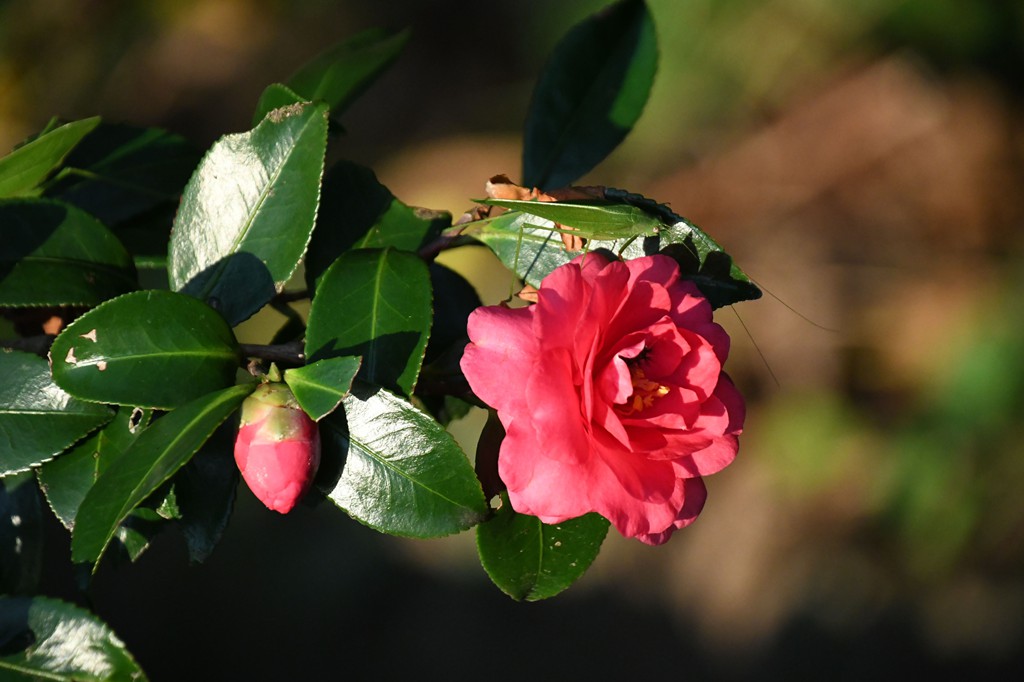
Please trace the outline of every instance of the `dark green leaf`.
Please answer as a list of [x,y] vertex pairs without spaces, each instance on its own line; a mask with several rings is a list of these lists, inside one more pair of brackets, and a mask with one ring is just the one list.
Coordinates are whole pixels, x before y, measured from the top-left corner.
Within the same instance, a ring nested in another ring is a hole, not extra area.
[[393,63],[404,47],[409,37],[409,30],[394,33],[380,29],[369,29],[337,45],[311,61],[290,78],[287,84],[292,90],[308,100],[323,100],[329,104],[333,116],[337,116],[371,85],[382,72]]
[[72,529],[80,504],[101,473],[126,450],[147,425],[150,413],[137,408],[120,407],[110,423],[60,456],[43,464],[37,471],[39,485],[55,515],[68,530]]
[[92,306],[137,287],[137,279],[131,257],[117,238],[102,224],[89,214],[73,206],[50,200],[15,200],[0,200],[0,240],[4,245],[0,255],[0,306],[42,306],[71,305]]
[[265,88],[259,99],[252,121],[252,126],[256,126],[272,111],[279,108],[302,103],[308,100],[281,83],[273,83]]
[[72,560],[78,563],[97,563],[118,527],[128,514],[184,465],[210,436],[213,431],[239,406],[252,389],[252,385],[238,385],[198,398],[154,421],[98,479],[79,507],[72,538]]
[[327,137],[327,106],[322,104],[295,104],[274,110],[251,132],[226,136],[213,145],[188,183],[172,231],[168,262],[171,287],[211,303],[233,325],[245,320],[281,291],[301,260],[313,230],[319,199]]
[[425,362],[432,362],[454,346],[467,341],[467,324],[469,315],[482,304],[474,287],[458,273],[434,261],[429,267],[434,298],[434,316],[431,336],[425,356]]
[[191,562],[203,562],[209,557],[225,530],[233,508],[239,477],[239,471],[234,459],[233,448],[238,426],[229,419],[220,425],[211,437],[173,479],[175,496],[179,511],[178,521],[185,537]]
[[87,434],[111,419],[114,413],[107,407],[76,400],[53,383],[46,360],[31,354],[15,351],[2,351],[0,355],[0,434],[0,476],[22,471],[50,459]]
[[465,455],[443,427],[407,402],[384,390],[357,385],[343,401],[344,411],[336,411],[320,422],[325,462],[342,462],[340,478],[325,492],[334,503],[358,520],[380,531],[397,535],[425,538],[443,536],[469,528],[483,519],[487,509],[481,488]]
[[157,128],[142,128],[121,124],[103,123],[89,134],[68,156],[61,171],[47,186],[45,194],[73,204],[95,216],[108,226],[115,226],[164,204],[176,207],[183,188],[200,159],[199,153],[182,137]]
[[[0,593],[13,594],[28,594],[36,590],[42,562],[42,520],[38,492],[32,475],[27,473],[0,478]],[[2,635],[0,635],[0,651],[2,651]]]
[[493,582],[503,591],[516,600],[536,601],[556,595],[578,580],[597,556],[609,526],[608,521],[594,513],[553,525],[545,524],[535,517],[516,513],[504,495],[503,504],[491,520],[477,527],[477,543],[481,563]]
[[100,123],[99,116],[68,123],[48,131],[18,148],[7,156],[0,159],[0,197],[9,197],[30,194],[52,171],[58,167],[63,159],[80,141],[86,135]]
[[362,380],[410,395],[416,383],[430,331],[431,317],[431,287],[428,269],[422,260],[412,254],[391,249],[351,251],[340,257],[322,276],[311,308],[305,346],[306,357],[311,361],[342,356],[363,356],[359,375]]
[[84,609],[53,599],[41,597],[0,597],[0,671],[5,680],[53,680],[61,682],[145,682],[146,676],[119,639],[107,625]]
[[315,289],[316,281],[335,259],[350,249],[393,247],[400,250],[415,252],[437,237],[443,229],[451,225],[450,213],[410,207],[395,198],[389,190],[378,182],[372,170],[347,161],[340,161],[329,170],[324,181],[322,203],[306,262],[306,280],[310,290]]
[[534,91],[525,127],[523,163],[523,185],[547,189],[565,186],[589,171],[608,155],[624,138],[641,114],[651,89],[657,68],[658,50],[653,21],[643,0],[624,0],[607,8],[573,28],[556,47]]
[[55,339],[51,349],[54,380],[65,390],[82,400],[166,409],[232,384],[240,361],[239,349],[232,332],[220,315],[205,304],[185,295],[163,291],[142,291],[125,295],[107,302],[81,316]]
[[333,357],[314,362],[304,366],[288,370],[283,377],[302,409],[313,419],[318,421],[334,410],[348,393],[361,363],[361,357]]

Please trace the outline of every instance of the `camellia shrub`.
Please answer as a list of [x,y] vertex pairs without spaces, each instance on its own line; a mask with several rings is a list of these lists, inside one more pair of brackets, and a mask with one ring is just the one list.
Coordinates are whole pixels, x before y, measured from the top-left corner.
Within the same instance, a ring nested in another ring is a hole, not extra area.
[[[392,195],[368,169],[343,160],[325,169],[325,156],[348,104],[399,56],[407,36],[371,30],[341,44],[260,95],[250,131],[222,136],[201,158],[175,134],[92,119],[53,123],[0,160],[0,307],[14,332],[0,351],[0,588],[0,670],[53,679],[141,679],[145,676],[110,628],[83,608],[34,593],[40,567],[39,514],[52,513],[70,533],[71,559],[86,583],[111,553],[135,559],[168,523],[180,526],[193,562],[211,554],[231,515],[239,479],[275,514],[321,500],[382,533],[426,539],[475,529],[481,564],[496,585],[514,599],[547,599],[573,584],[596,557],[608,528],[656,546],[698,517],[706,496],[703,480],[735,458],[745,413],[742,397],[724,371],[730,339],[711,317],[715,308],[759,297],[761,293],[710,236],[656,201],[613,187],[573,187],[624,139],[644,107],[658,65],[655,26],[642,0],[622,0],[573,28],[557,46],[534,91],[525,126],[522,178],[482,178],[482,196],[460,215],[408,206]],[[525,283],[516,302],[483,308],[471,284],[434,259],[448,249],[489,249]],[[445,428],[475,404],[491,411],[473,458],[461,450]],[[233,329],[268,305],[286,318],[268,345],[240,344]],[[308,317],[291,304],[308,299]]]

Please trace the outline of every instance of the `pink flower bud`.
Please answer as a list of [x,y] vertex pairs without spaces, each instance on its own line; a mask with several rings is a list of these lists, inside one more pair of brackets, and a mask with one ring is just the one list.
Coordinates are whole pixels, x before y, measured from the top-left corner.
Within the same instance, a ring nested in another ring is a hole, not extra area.
[[243,402],[240,426],[235,445],[235,460],[249,489],[270,509],[287,514],[311,485],[320,463],[320,443],[317,425],[299,406],[287,385],[282,383],[267,383],[261,385]]

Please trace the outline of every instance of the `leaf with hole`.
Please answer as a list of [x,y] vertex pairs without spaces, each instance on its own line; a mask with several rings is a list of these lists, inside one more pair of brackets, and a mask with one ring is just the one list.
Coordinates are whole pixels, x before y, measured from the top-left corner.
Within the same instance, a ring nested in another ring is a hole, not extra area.
[[168,409],[210,392],[233,384],[240,361],[240,352],[233,333],[221,316],[204,303],[185,295],[166,291],[149,290],[127,294],[107,302],[79,317],[54,340],[51,350],[53,376],[56,383],[75,397],[85,400],[123,405]]

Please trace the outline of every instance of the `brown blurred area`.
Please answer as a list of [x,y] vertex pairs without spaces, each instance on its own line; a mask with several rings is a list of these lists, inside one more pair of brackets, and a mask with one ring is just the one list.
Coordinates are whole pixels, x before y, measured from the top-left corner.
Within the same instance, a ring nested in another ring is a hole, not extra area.
[[[533,655],[563,674],[684,673],[695,679],[862,679],[944,672],[1012,678],[1024,668],[1024,299],[1023,295],[1024,123],[1019,75],[1024,64],[1024,2],[769,0],[650,0],[661,42],[661,70],[646,113],[627,142],[583,182],[617,186],[658,199],[710,232],[765,291],[765,298],[716,313],[734,339],[728,370],[750,402],[740,458],[708,481],[709,501],[699,521],[656,550],[612,536],[587,576],[564,596],[534,607],[506,603],[476,566],[471,536],[416,543],[338,527],[335,509],[302,510],[297,533],[241,499],[233,526],[208,566],[185,569],[183,553],[155,548],[137,565],[99,579],[97,607],[142,659],[175,671],[174,646],[208,648],[226,659],[245,642],[279,642],[273,657],[304,641],[291,634],[228,633],[220,646],[178,636],[198,598],[152,596],[155,575],[205,595],[265,555],[276,555],[258,579],[280,591],[265,610],[299,608],[306,633],[352,657],[406,648],[412,671],[420,660],[461,680],[480,670],[498,680],[518,676]],[[523,3],[222,0],[141,3],[9,0],[0,5],[0,145],[7,149],[57,114],[71,119],[91,115],[167,127],[206,147],[220,134],[245,129],[260,90],[336,40],[371,26],[413,26],[414,38],[396,66],[346,116],[337,154],[373,166],[383,183],[407,203],[460,212],[494,173],[518,173],[521,124],[534,78],[559,34],[603,2]],[[215,624],[293,622],[292,616],[252,616],[263,588],[253,586],[208,620]],[[508,293],[508,277],[491,260],[457,262],[491,303]],[[328,651],[310,657],[314,677],[335,665]],[[381,663],[385,679],[407,671],[390,659]],[[308,595],[290,583],[310,573]]]

